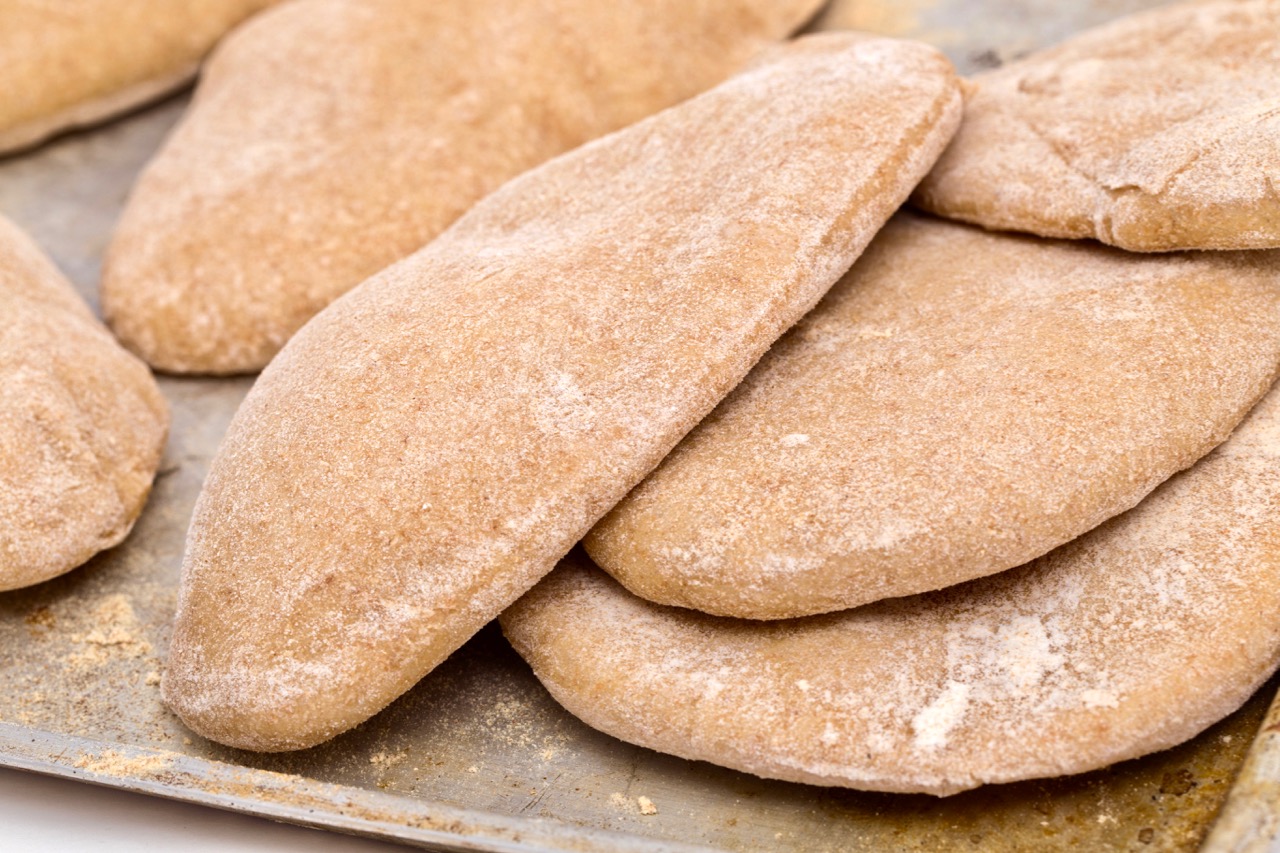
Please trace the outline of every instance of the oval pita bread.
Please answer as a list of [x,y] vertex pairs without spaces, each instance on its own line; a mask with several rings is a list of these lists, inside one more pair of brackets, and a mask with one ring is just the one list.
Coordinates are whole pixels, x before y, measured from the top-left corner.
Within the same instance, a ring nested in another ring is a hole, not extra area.
[[587,724],[628,742],[773,778],[870,790],[949,794],[984,784],[1079,773],[1170,747],[1192,737],[1242,704],[1275,671],[1280,653],[1280,393],[1272,392],[1220,449],[1158,489],[1137,508],[1027,566],[945,591],[807,619],[763,623],[721,618],[653,604],[633,596],[582,558],[571,558],[502,616],[503,631],[555,698]]
[[0,57],[4,57],[5,83],[0,95],[0,155],[27,148],[65,131],[94,124],[159,98],[195,78],[199,62],[225,32],[247,17],[279,0],[200,0],[196,2],[155,2],[151,0],[78,0],[53,4],[46,0],[6,0],[0,7]]
[[0,381],[0,591],[27,586],[67,572],[125,538],[142,509],[159,464],[168,428],[168,409],[147,367],[119,347],[35,244],[7,220],[0,218]]
[[221,742],[262,751],[308,747],[364,720],[408,688],[531,586],[743,377],[768,346],[835,282],[936,158],[960,120],[959,84],[943,56],[927,46],[879,39],[822,37],[784,48],[765,64],[687,103],[556,159],[504,186],[428,247],[354,290],[306,326],[262,375],[232,423],[194,512],[164,690],[165,699],[195,731]]
[[1087,32],[1059,46],[974,79],[962,131],[913,199],[927,210],[991,228],[1027,231],[1050,237],[1091,237],[1135,252],[1186,249],[1251,249],[1280,247],[1280,3],[1275,0],[1200,0],[1138,14]]
[[1050,242],[904,214],[890,223],[846,277],[753,371],[739,388],[590,533],[584,544],[597,563],[641,597],[721,615],[768,619],[831,612],[884,598],[928,591],[1022,565],[1138,503],[1151,489],[1222,442],[1280,372],[1280,252],[1138,256],[1090,243]]
[[316,312],[361,281],[425,245],[486,194],[522,172],[598,136],[616,130],[719,83],[766,46],[804,22],[821,0],[733,0],[711,3],[676,0],[520,0],[303,0],[266,13],[228,39],[208,65],[191,111],[138,181],[111,245],[104,271],[102,298],[107,320],[124,343],[154,366],[168,371],[218,374],[257,371]]

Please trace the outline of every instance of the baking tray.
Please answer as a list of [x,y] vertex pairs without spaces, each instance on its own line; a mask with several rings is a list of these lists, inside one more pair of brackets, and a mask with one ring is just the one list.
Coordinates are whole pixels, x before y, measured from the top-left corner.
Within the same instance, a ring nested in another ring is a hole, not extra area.
[[[1042,849],[1191,850],[1203,839],[1243,762],[1277,686],[1270,683],[1240,711],[1182,747],[1080,777],[990,787],[943,800],[922,796],[878,795],[770,781],[633,747],[589,729],[556,706],[491,625],[414,690],[360,728],[310,751],[265,756],[224,748],[189,733],[161,704],[158,692],[188,518],[217,443],[252,380],[160,378],[173,412],[173,430],[151,501],[127,543],[67,576],[24,591],[0,594],[0,764],[284,820],[442,850],[558,851],[697,850],[1009,850]],[[0,211],[29,229],[96,309],[99,263],[130,184],[186,106],[180,97],[101,129],[65,138],[27,156],[0,161]],[[1155,3],[1150,0],[1061,4],[1052,0],[899,2],[845,1],[821,14],[814,28],[856,27],[929,41],[944,49],[965,73],[993,66],[1094,23]],[[1215,836],[1215,849],[1237,849],[1239,838],[1263,844],[1275,832],[1276,759],[1253,757],[1242,790]],[[1262,740],[1280,738],[1280,714]],[[640,813],[642,795],[656,806],[657,814]]]

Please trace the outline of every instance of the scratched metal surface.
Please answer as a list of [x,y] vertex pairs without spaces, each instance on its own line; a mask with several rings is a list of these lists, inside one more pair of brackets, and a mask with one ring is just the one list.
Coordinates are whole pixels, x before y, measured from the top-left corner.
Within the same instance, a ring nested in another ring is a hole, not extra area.
[[[226,749],[191,735],[159,702],[157,683],[166,651],[185,527],[211,456],[250,380],[160,379],[175,422],[155,493],[127,543],[68,576],[29,590],[0,594],[0,764],[439,849],[474,850],[849,850],[1194,849],[1217,813],[1265,711],[1274,683],[1231,718],[1178,749],[1073,779],[998,786],[950,798],[877,795],[772,782],[635,748],[590,730],[557,707],[491,626],[382,715],[328,744],[296,755],[262,756]],[[129,185],[186,105],[181,97],[93,132],[72,136],[27,156],[0,162],[0,210],[31,231],[95,307],[98,266]],[[858,27],[933,41],[968,72],[995,65],[1082,27],[1154,3],[1149,0],[1064,4],[1048,0],[867,2],[837,2],[815,24],[823,28]],[[636,801],[645,795],[659,812],[642,816]]]
[[1280,695],[1273,700],[1234,784],[1229,797],[1201,848],[1201,853],[1266,853],[1280,849]]

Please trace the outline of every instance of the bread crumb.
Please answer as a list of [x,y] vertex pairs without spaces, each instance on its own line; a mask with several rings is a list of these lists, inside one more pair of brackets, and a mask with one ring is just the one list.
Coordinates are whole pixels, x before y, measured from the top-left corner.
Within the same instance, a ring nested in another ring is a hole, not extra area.
[[389,753],[384,751],[380,751],[370,756],[369,762],[383,770],[393,767],[403,762],[407,757],[407,752]]
[[648,816],[657,815],[658,809],[651,799],[646,796],[641,796],[636,799],[641,815]]
[[36,636],[53,629],[56,625],[56,617],[48,606],[42,606],[33,611],[26,616],[24,621],[31,633]]
[[70,634],[70,641],[83,647],[66,658],[66,662],[74,667],[85,668],[101,666],[114,658],[138,658],[150,654],[153,650],[134,611],[129,597],[122,594],[112,594],[103,597],[90,615],[91,626],[88,631]]
[[92,773],[113,776],[132,776],[152,774],[169,768],[176,756],[171,753],[145,755],[129,758],[113,750],[106,750],[100,755],[82,755],[74,762],[73,767],[86,770]]
[[161,682],[161,677],[159,673],[153,670],[148,672],[145,677],[144,682],[147,686],[158,686]]

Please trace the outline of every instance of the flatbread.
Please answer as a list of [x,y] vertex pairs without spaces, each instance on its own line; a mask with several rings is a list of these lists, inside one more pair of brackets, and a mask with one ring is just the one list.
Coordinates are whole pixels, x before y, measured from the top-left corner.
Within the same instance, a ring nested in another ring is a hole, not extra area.
[[884,598],[928,591],[1021,565],[1133,506],[1166,478],[1190,465],[1226,438],[1280,372],[1280,252],[1140,256],[1100,246],[986,232],[966,226],[903,213],[889,224],[847,276],[751,373],[745,382],[586,538],[591,556],[633,592],[656,602],[746,618],[784,618],[840,610]]
[[0,591],[27,586],[67,572],[124,539],[140,513],[159,464],[168,428],[168,409],[147,367],[120,347],[90,313],[69,284],[27,236],[0,217],[0,370]]
[[803,40],[711,92],[546,164],[492,194],[435,242],[357,288],[306,325],[262,375],[233,421],[194,512],[163,693],[170,706],[198,733],[227,744],[258,750],[301,748],[324,740],[374,714],[408,688],[549,571],[574,543],[736,385],[769,345],[836,281],[940,153],[959,121],[962,99],[950,64],[931,47],[891,40],[835,36]]
[[78,0],[51,4],[48,0],[6,0],[0,7],[0,57],[4,58],[5,83],[0,95],[0,154],[23,150],[67,130],[93,125],[158,98],[194,79],[201,60],[223,34],[247,17],[279,0],[200,0],[196,2],[156,2],[152,0]]
[[361,281],[425,245],[484,196],[514,176],[600,135],[618,129],[719,83],[811,15],[821,0],[615,0],[432,0],[301,0],[265,14],[227,40],[208,65],[191,111],[141,177],[120,222],[105,264],[102,299],[108,322],[125,344],[157,368],[174,372],[227,374],[260,370],[307,319]]
[[914,198],[925,209],[990,228],[1028,231],[1048,237],[1094,238],[1135,252],[1186,249],[1251,249],[1280,247],[1280,0],[1202,0],[1140,13],[1087,32],[1055,48],[975,78],[963,130]]
[[979,785],[1083,772],[1169,747],[1192,737],[1239,706],[1275,671],[1280,655],[1280,394],[1273,391],[1225,445],[1160,488],[1137,508],[1025,567],[948,590],[808,619],[760,623],[714,617],[639,600],[578,556],[570,559],[502,616],[503,630],[555,698],[589,725],[632,743],[781,780],[883,791],[949,794]]

